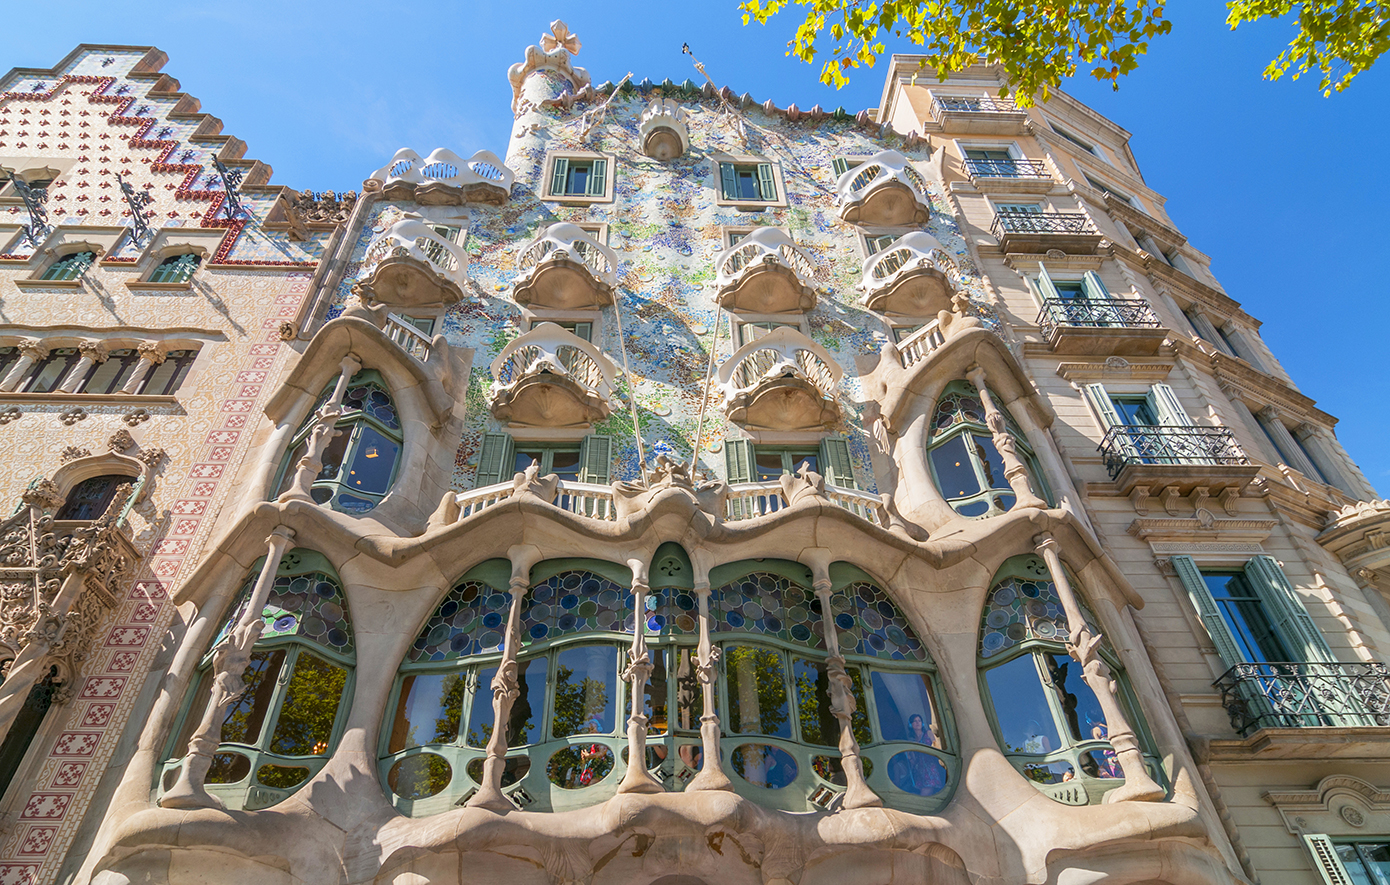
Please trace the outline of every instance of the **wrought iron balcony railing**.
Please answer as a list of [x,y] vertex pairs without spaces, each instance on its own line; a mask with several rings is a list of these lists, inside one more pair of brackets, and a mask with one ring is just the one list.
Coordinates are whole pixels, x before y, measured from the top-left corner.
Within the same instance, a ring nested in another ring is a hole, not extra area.
[[1046,298],[1037,320],[1044,337],[1051,339],[1058,327],[1074,327],[1159,328],[1161,325],[1148,302],[1134,299]]
[[1234,729],[1244,736],[1260,728],[1366,727],[1390,725],[1390,667],[1383,663],[1282,662],[1237,664],[1221,676],[1213,685],[1220,689],[1222,701]]
[[1094,234],[1095,230],[1087,216],[1081,213],[1027,212],[1003,212],[996,215],[991,232],[997,239],[1009,234]]
[[1013,99],[982,96],[980,97],[940,97],[934,100],[938,111],[955,112],[1004,113],[1013,113],[1021,111]]
[[1224,427],[1137,425],[1118,425],[1110,428],[1099,445],[1111,478],[1116,479],[1125,468],[1132,465],[1249,465],[1250,461],[1236,441],[1232,432]]
[[969,158],[965,160],[966,170],[972,180],[979,178],[1007,178],[1050,179],[1052,176],[1045,162],[1025,159],[979,159]]

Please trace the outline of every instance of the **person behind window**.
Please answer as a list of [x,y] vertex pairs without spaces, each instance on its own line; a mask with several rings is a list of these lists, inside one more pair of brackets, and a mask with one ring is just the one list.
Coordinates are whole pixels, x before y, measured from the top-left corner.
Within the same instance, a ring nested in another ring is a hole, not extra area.
[[926,728],[922,715],[913,713],[910,717],[909,722],[910,740],[930,746],[934,746],[935,737],[930,730]]

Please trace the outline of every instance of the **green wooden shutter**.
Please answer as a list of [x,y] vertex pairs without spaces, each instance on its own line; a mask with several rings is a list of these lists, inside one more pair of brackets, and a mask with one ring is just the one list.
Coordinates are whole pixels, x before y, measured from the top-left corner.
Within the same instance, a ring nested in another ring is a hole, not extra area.
[[558,196],[566,194],[566,183],[569,161],[565,158],[555,158],[553,161],[553,167],[551,187],[551,192],[552,196]]
[[1083,292],[1088,299],[1103,300],[1111,297],[1099,275],[1094,271],[1088,271],[1083,275],[1082,282]]
[[1101,383],[1086,384],[1084,390],[1085,396],[1100,419],[1105,430],[1123,423],[1108,393]]
[[738,192],[735,166],[731,163],[724,163],[720,162],[719,168],[723,198],[726,200],[734,200],[738,199]]
[[759,163],[757,167],[761,198],[766,201],[772,202],[778,200],[772,165],[768,163]]
[[1044,299],[1056,299],[1060,301],[1060,295],[1044,266],[1040,262],[1037,280],[1038,289],[1041,295]]
[[849,170],[850,165],[847,159],[843,157],[837,157],[832,160],[832,168],[837,180]]
[[512,438],[506,433],[484,433],[474,487],[478,488],[499,483],[515,475],[512,469],[514,456]]
[[1185,555],[1171,556],[1171,562],[1192,603],[1225,665],[1229,668],[1245,661],[1243,655],[1193,559]]
[[851,459],[847,440],[840,437],[828,437],[820,440],[820,464],[827,483],[841,488],[856,489]]
[[1293,653],[1302,655],[1301,660],[1308,662],[1336,663],[1335,659],[1312,618],[1307,611],[1292,584],[1274,559],[1266,554],[1253,556],[1246,564],[1245,575],[1271,614],[1276,628]]
[[588,196],[601,197],[605,195],[606,185],[606,159],[596,159],[592,161],[591,172],[588,183]]
[[[755,475],[753,446],[749,439],[727,439],[725,443],[725,453],[727,481],[730,485],[752,482]],[[750,511],[751,502],[740,498],[732,498],[729,502],[730,516],[736,519],[752,515]]]
[[1320,874],[1325,885],[1355,885],[1354,881],[1340,861],[1334,843],[1326,834],[1304,834],[1303,839],[1313,859],[1314,865]]
[[1161,426],[1172,426],[1191,427],[1193,424],[1172,388],[1166,384],[1159,383],[1153,385],[1147,397],[1149,403]]
[[581,442],[580,460],[581,468],[581,481],[595,484],[608,485],[611,481],[612,443],[611,437],[603,435],[587,435]]
[[1088,311],[1093,322],[1103,326],[1123,326],[1123,319],[1112,305],[1107,303],[1112,297],[1106,288],[1098,273],[1094,271],[1087,271],[1082,278],[1083,295],[1090,304]]

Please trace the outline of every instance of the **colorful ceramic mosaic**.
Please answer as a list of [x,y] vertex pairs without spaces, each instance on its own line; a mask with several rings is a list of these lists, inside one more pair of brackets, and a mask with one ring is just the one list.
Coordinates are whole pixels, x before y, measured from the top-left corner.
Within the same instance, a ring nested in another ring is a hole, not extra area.
[[500,652],[503,644],[510,596],[481,582],[467,581],[454,587],[428,621],[407,655],[411,662],[448,660],[471,655]]
[[[997,583],[991,591],[984,613],[980,649],[981,656],[987,658],[1003,652],[1028,639],[1065,642],[1069,631],[1066,616],[1053,584],[1046,576],[1046,569],[1041,560],[1030,560],[1031,570],[1041,572],[1032,578],[1011,577]],[[1083,617],[1093,634],[1100,634],[1091,615],[1082,602]]]
[[836,611],[835,621],[841,650],[843,654],[857,654],[894,660],[929,661],[929,654],[902,614],[882,589],[869,582],[856,582],[837,592],[832,598],[832,609]]

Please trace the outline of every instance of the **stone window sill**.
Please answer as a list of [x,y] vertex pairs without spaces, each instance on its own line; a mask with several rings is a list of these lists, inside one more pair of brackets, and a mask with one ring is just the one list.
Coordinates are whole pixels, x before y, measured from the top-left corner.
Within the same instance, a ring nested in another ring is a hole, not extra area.
[[12,392],[0,392],[0,402],[25,403],[64,404],[76,403],[93,404],[176,405],[178,401],[175,395],[122,394],[60,393],[56,392],[42,393]]

